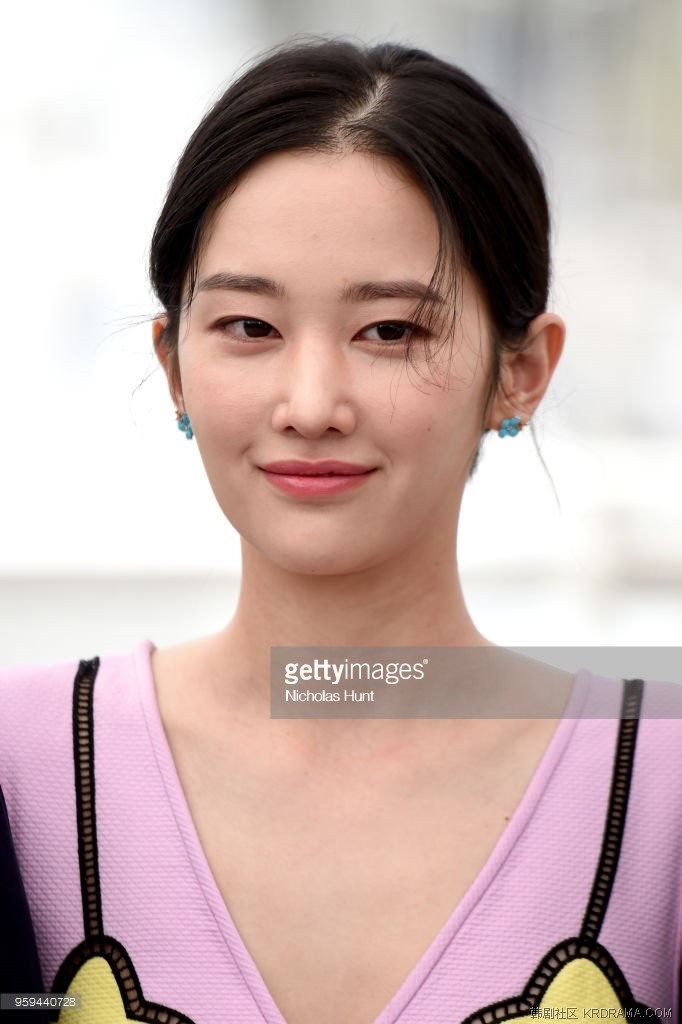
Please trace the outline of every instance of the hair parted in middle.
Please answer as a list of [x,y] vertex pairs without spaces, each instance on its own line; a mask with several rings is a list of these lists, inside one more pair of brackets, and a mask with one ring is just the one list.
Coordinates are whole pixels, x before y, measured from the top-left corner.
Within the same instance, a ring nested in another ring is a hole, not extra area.
[[[175,360],[181,311],[193,300],[200,249],[215,212],[250,166],[267,155],[284,151],[359,152],[385,157],[400,166],[429,199],[439,227],[439,252],[431,284],[446,296],[455,326],[460,271],[471,273],[485,302],[492,333],[491,397],[499,382],[501,351],[522,347],[529,322],[546,309],[550,275],[549,212],[541,172],[524,137],[510,117],[482,86],[459,68],[424,51],[390,43],[366,47],[340,39],[305,38],[281,45],[263,55],[224,92],[196,129],[178,163],[153,235],[150,257],[150,278],[167,318],[163,339]],[[417,312],[429,316],[426,299]]]

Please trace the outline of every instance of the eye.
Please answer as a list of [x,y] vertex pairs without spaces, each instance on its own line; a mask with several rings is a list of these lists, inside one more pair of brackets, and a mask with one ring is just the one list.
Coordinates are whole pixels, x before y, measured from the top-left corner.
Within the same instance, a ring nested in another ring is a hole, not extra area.
[[363,328],[356,337],[365,336],[362,340],[367,340],[395,345],[407,342],[411,339],[428,337],[428,332],[418,324],[404,321],[385,321]]
[[230,333],[243,340],[257,340],[277,336],[275,328],[270,324],[262,320],[246,318],[234,318],[236,319],[220,320],[214,325],[214,329],[226,333]]

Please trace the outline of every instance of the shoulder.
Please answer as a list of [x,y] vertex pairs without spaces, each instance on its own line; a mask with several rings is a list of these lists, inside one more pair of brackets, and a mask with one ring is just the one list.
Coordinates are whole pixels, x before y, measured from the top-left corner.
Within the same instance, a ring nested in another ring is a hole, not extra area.
[[[0,668],[0,781],[10,807],[28,783],[34,788],[41,778],[52,777],[64,771],[72,772],[73,694],[79,659],[52,664],[32,664]],[[116,714],[123,713],[133,694],[137,692],[137,678],[149,664],[152,645],[145,641],[128,654],[106,656],[101,659],[95,690],[95,716],[115,722]],[[108,713],[103,716],[98,714],[98,707]]]
[[10,761],[20,757],[46,739],[46,735],[68,725],[70,717],[70,698],[74,677],[78,667],[78,661],[47,665],[24,665],[0,669],[0,770]]
[[623,716],[649,722],[666,723],[672,731],[682,729],[682,683],[645,678],[625,680],[602,676],[583,669],[577,675],[580,685],[580,697],[577,717],[588,719],[618,719]]
[[73,678],[79,661],[75,660],[66,662],[53,664],[29,664],[5,667],[0,667],[0,701],[5,712],[10,707],[12,702],[17,700],[25,702],[29,694],[35,694],[37,689],[48,692],[56,686],[63,685],[64,679]]
[[[587,673],[589,686],[582,712],[583,720],[579,732],[584,752],[596,749],[605,733],[605,718],[610,720],[607,734],[613,738],[600,747],[605,768],[615,771],[616,741],[620,734],[620,755],[629,781],[627,786],[639,816],[658,819],[659,823],[667,822],[668,831],[673,827],[682,842],[682,684],[648,679],[633,682],[627,689],[633,701],[626,711],[624,701],[625,686],[622,680],[609,679]],[[624,713],[626,718],[618,724]]]
[[606,804],[619,793],[621,798],[629,800],[628,821],[640,823],[637,830],[640,836],[665,835],[673,838],[680,855],[680,868],[682,872],[682,684],[646,679],[626,684],[623,679],[606,678],[581,669],[576,698],[565,717],[578,720],[569,732],[570,737],[562,763],[573,788],[573,799],[583,807]]
[[634,769],[639,787],[633,791],[641,794],[643,802],[652,812],[657,810],[662,817],[669,816],[680,824],[679,834],[682,841],[682,684],[648,680],[644,680],[640,719],[638,725]]
[[[43,716],[52,702],[61,702],[65,693],[71,693],[81,658],[52,664],[26,664],[11,666],[0,666],[0,705],[2,712],[0,724],[15,711],[32,717]],[[98,679],[112,679],[129,677],[136,672],[141,664],[149,663],[154,646],[148,641],[143,641],[129,653],[109,655],[97,660],[100,664]]]
[[641,715],[643,719],[673,722],[677,723],[677,728],[682,727],[682,682],[670,682],[645,679],[643,683],[643,689]]

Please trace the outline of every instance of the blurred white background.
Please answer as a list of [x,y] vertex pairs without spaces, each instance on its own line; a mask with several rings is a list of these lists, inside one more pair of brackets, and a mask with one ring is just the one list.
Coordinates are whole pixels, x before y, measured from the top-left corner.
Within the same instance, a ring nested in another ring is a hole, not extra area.
[[176,430],[171,401],[152,358],[149,321],[156,308],[145,278],[148,244],[173,166],[195,124],[241,66],[267,46],[298,32],[345,34],[367,42],[389,39],[422,46],[461,65],[487,85],[529,134],[545,170],[553,203],[555,234],[554,307],[568,320],[568,346],[561,370],[538,418],[539,442],[560,500],[559,507],[527,431],[513,442],[490,438],[465,505],[460,558],[471,610],[481,630],[500,643],[515,645],[676,646],[682,614],[682,344],[682,150],[679,114],[682,97],[682,5],[676,0],[405,0],[249,0],[100,0],[13,5],[4,12],[1,77],[3,246],[0,252],[2,292],[2,492],[0,536],[0,664],[84,656],[127,648],[146,635],[161,645],[216,628],[228,619],[235,599],[239,561],[238,540],[213,501],[195,448]]

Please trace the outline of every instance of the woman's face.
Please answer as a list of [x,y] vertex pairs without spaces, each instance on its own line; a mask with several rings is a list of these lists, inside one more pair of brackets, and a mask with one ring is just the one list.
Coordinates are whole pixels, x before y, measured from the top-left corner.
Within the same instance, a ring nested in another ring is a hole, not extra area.
[[429,336],[416,327],[411,367],[405,362],[407,322],[430,281],[438,252],[437,222],[425,195],[388,160],[361,153],[337,155],[289,151],[267,157],[251,168],[215,215],[200,257],[195,297],[179,329],[178,364],[181,393],[175,398],[188,412],[212,488],[223,511],[247,543],[281,567],[298,572],[320,574],[358,571],[413,552],[424,558],[440,558],[454,541],[461,494],[481,435],[490,362],[487,316],[470,278],[463,277],[455,334],[445,345],[453,319],[448,308]]

